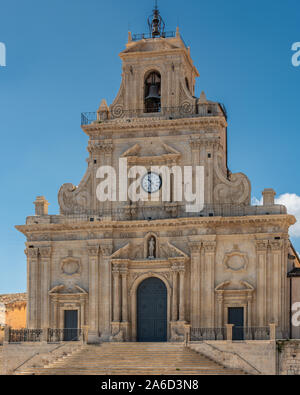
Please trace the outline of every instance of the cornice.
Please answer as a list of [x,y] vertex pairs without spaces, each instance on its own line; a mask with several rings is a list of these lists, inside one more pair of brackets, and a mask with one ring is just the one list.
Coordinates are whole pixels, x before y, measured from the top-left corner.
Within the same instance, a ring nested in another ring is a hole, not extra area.
[[54,232],[77,231],[83,231],[108,230],[112,231],[117,230],[123,230],[128,232],[128,229],[133,229],[149,231],[160,227],[164,228],[169,227],[178,229],[187,226],[197,226],[202,227],[206,225],[211,227],[212,226],[237,225],[235,224],[246,225],[260,225],[268,223],[276,223],[285,224],[287,227],[292,225],[297,221],[293,215],[283,214],[279,215],[261,215],[253,216],[231,217],[201,217],[160,219],[151,221],[140,220],[122,221],[104,220],[100,222],[93,222],[85,221],[73,223],[47,224],[16,225],[16,229],[25,235],[36,232]]
[[191,128],[193,127],[216,126],[227,127],[227,123],[224,117],[220,116],[198,117],[196,116],[192,118],[180,118],[171,120],[167,119],[146,118],[116,119],[100,123],[95,123],[88,125],[82,125],[82,129],[88,136],[95,137],[102,132],[115,132],[127,130],[130,131],[136,130],[136,131],[145,129],[149,130],[167,128],[178,128],[187,127]]

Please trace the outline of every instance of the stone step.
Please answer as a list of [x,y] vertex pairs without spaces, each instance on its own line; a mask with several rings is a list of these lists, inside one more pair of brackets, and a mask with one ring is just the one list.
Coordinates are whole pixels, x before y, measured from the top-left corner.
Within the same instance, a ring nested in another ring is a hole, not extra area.
[[32,375],[232,375],[240,375],[245,373],[241,371],[229,369],[192,350],[188,349],[181,344],[167,343],[105,343],[100,345],[86,345],[71,355],[50,364],[43,368],[31,368],[19,374]]

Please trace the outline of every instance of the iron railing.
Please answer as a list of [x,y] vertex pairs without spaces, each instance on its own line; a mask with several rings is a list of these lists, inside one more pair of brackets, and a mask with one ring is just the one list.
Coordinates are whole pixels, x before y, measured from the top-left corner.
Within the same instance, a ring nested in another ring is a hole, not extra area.
[[218,340],[222,341],[227,339],[226,330],[226,328],[191,328],[191,336],[190,334],[191,341],[199,341]]
[[166,119],[173,119],[193,117],[210,117],[224,115],[225,119],[227,116],[224,105],[218,104],[187,104],[177,107],[157,107],[154,112],[149,112],[149,109],[124,109],[119,106],[115,106],[111,107],[110,111],[86,112],[81,114],[81,125],[88,125],[97,122],[104,122],[109,120],[122,119],[126,119],[156,117]]
[[81,329],[75,329],[77,328],[72,329],[68,328],[69,329],[50,329],[52,328],[48,329],[47,340],[48,343],[56,343],[66,341],[78,341],[82,338],[81,337],[83,334]]
[[174,31],[169,31],[167,32],[163,32],[162,31],[161,36],[157,37],[153,37],[152,33],[132,34],[132,41],[138,41],[143,39],[147,39],[164,38],[172,38],[176,37],[176,32]]
[[9,329],[9,343],[13,343],[32,342],[38,342],[42,341],[42,335],[43,331],[40,329],[18,329],[20,330]]
[[[54,224],[67,223],[90,222],[97,222],[102,221],[108,218],[115,221],[148,220],[160,220],[176,218],[227,217],[241,217],[271,214],[275,215],[286,214],[286,210],[284,206],[278,206],[270,211],[270,209],[263,206],[235,206],[231,204],[215,205],[205,205],[204,209],[200,212],[186,212],[186,205],[178,204],[162,204],[158,205],[138,204],[130,206],[124,206],[120,208],[113,207],[109,209],[103,209],[95,210],[83,207],[81,208],[78,207],[71,212],[63,215],[54,215],[48,217],[48,223]],[[27,217],[26,225],[37,223],[38,219],[35,217]]]
[[242,327],[234,326],[233,329],[233,341],[238,340],[270,340],[270,327]]

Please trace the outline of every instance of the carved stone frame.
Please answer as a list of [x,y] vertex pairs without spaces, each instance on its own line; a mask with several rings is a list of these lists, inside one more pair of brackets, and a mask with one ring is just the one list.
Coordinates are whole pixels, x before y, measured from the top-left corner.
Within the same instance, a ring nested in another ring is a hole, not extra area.
[[167,339],[170,340],[170,333],[171,311],[171,306],[172,288],[168,281],[161,275],[154,271],[150,273],[142,273],[134,282],[130,290],[130,295],[129,293],[130,301],[129,305],[130,307],[129,315],[131,323],[131,340],[135,342],[137,339],[137,293],[138,287],[142,282],[148,278],[154,277],[160,279],[165,285],[167,289]]

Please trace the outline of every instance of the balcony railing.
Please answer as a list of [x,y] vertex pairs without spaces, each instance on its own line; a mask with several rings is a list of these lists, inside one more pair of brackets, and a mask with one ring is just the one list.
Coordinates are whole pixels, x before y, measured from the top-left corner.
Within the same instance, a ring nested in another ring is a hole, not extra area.
[[37,342],[46,341],[49,343],[57,343],[71,341],[79,341],[83,340],[84,335],[84,331],[81,329],[47,329],[44,331],[41,329],[20,329],[16,330],[8,328],[8,337],[7,342],[12,343]]
[[218,341],[226,340],[227,338],[226,332],[226,328],[191,328],[191,333],[190,337],[191,341],[206,341],[211,340],[215,341],[220,340]]
[[270,340],[270,328],[268,327],[233,327],[233,340]]
[[54,343],[66,341],[79,341],[83,333],[81,329],[73,329],[67,328],[69,329],[48,329],[48,333],[47,340],[48,343]]
[[227,117],[224,105],[213,103],[205,103],[203,104],[188,104],[178,107],[157,107],[156,111],[150,112],[146,109],[124,109],[118,106],[112,107],[109,111],[87,112],[81,114],[81,125],[88,125],[99,122],[100,123],[112,120],[121,119],[128,120],[136,118],[145,118],[154,117],[160,119],[172,119],[200,117],[207,117],[222,116]]
[[38,342],[42,341],[42,335],[43,331],[40,329],[21,329],[19,330],[9,329],[9,343],[13,343],[34,342]]
[[164,32],[158,37],[153,37],[152,33],[148,33],[136,34],[132,35],[132,41],[138,41],[144,39],[149,39],[164,38],[172,38],[176,37],[176,32],[174,31],[167,31],[169,32]]

